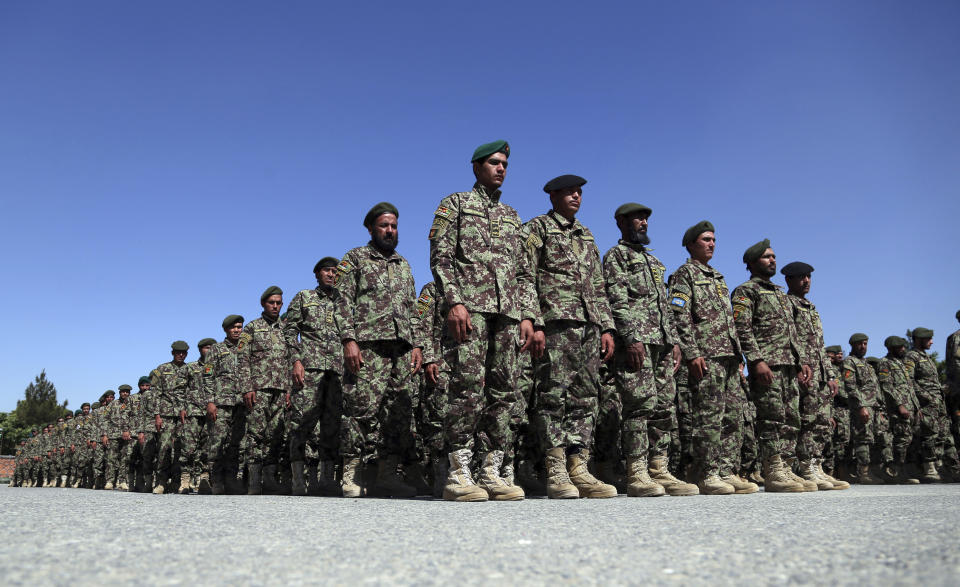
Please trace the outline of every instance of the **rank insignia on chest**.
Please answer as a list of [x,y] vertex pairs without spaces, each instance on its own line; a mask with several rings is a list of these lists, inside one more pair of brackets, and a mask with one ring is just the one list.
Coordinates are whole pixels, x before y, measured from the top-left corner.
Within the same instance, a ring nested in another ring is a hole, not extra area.
[[654,266],[652,270],[655,280],[659,283],[663,283],[664,267]]
[[326,317],[326,323],[329,324],[333,324],[334,322],[334,315],[332,310],[327,312]]

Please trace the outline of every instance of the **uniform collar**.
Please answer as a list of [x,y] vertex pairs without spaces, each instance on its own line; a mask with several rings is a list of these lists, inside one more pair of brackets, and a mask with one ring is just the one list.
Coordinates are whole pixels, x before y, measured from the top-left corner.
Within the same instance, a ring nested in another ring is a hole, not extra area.
[[490,201],[492,203],[498,203],[502,193],[499,189],[494,190],[492,193],[487,190],[487,188],[478,182],[474,182],[473,191],[475,192],[485,199]]
[[771,289],[778,290],[782,289],[782,286],[776,284],[771,281],[758,277],[754,276],[749,281],[754,282],[760,285],[766,289]]
[[636,243],[632,243],[626,240],[621,238],[618,243],[631,249],[640,252],[644,252],[654,250],[649,248],[642,244]]
[[381,259],[389,261],[398,260],[399,256],[395,249],[391,253],[388,257],[381,251],[374,246],[372,241],[367,243],[368,254],[373,258]]
[[580,225],[579,220],[575,218],[571,221],[566,219],[553,209],[551,209],[547,214],[555,223],[563,229],[566,230],[582,228],[582,225]]

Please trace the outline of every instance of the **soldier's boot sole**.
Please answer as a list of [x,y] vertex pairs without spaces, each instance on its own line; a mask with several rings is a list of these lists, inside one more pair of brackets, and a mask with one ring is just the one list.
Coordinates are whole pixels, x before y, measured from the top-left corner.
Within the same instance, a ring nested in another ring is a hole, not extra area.
[[593,499],[603,499],[616,497],[618,495],[618,491],[615,486],[603,483],[595,484],[579,485],[575,481],[573,484],[578,490],[579,497]]
[[489,500],[489,496],[485,490],[477,486],[467,486],[463,487],[459,486],[453,487],[445,486],[443,492],[443,500],[447,501],[464,502],[484,502]]
[[800,484],[790,481],[778,482],[767,479],[764,488],[764,493],[801,493],[806,492],[805,488]]
[[626,493],[630,497],[657,497],[666,495],[666,492],[662,485],[654,483],[652,484],[628,484]]
[[667,495],[672,496],[694,496],[699,495],[699,490],[696,485],[685,483],[676,483],[678,484],[662,485]]
[[709,495],[713,496],[720,495],[730,495],[735,494],[736,490],[733,486],[727,483],[721,481],[719,482],[702,482],[698,484],[698,488],[701,495]]
[[347,498],[357,498],[361,497],[362,491],[361,487],[357,485],[352,484],[342,486],[341,491],[342,497]]
[[576,486],[572,484],[548,484],[547,489],[547,495],[549,499],[576,499],[580,498],[580,493]]

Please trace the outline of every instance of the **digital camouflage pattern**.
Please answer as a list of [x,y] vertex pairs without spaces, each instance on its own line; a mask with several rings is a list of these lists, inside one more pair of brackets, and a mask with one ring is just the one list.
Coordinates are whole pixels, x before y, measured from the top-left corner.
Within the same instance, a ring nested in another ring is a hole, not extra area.
[[286,393],[290,386],[291,379],[287,348],[283,333],[283,319],[271,320],[264,312],[260,317],[247,323],[243,328],[237,348],[237,362],[241,394],[254,392],[256,401],[252,408],[248,410],[246,420],[246,440],[248,444],[247,459],[248,464],[267,466],[276,465],[280,460],[283,441],[283,417]]
[[920,408],[920,424],[919,435],[921,439],[921,459],[926,462],[944,458],[951,448],[955,451],[947,413],[936,364],[924,350],[912,349],[907,352],[904,361],[907,377],[914,384],[914,389]]
[[[883,396],[890,428],[893,455],[896,462],[902,464],[906,462],[909,449],[915,435],[918,431],[919,405],[907,375],[906,368],[901,359],[889,355],[881,359],[877,371],[880,389]],[[901,416],[898,410],[898,406],[904,406],[910,413],[910,418],[906,419]]]
[[[863,359],[850,355],[844,360],[843,371],[843,383],[850,401],[851,415],[851,446],[858,465],[868,465],[872,462],[877,463],[885,463],[893,460],[893,456],[886,418],[886,411],[880,394],[879,383],[874,369]],[[858,413],[861,408],[866,408],[870,416],[865,423]]]
[[442,359],[441,337],[445,326],[443,317],[438,310],[438,302],[435,282],[431,281],[422,287],[416,305],[418,319],[419,339],[423,345],[422,349],[424,365],[434,363],[438,364],[438,383],[435,385],[429,382],[426,377],[422,377],[419,409],[416,415],[416,428],[418,435],[422,438],[425,448],[438,457],[444,453],[443,421],[447,407],[447,399],[446,384],[449,379],[449,368]]
[[806,299],[788,293],[787,298],[791,304],[802,356],[806,357],[807,364],[811,367],[812,377],[806,389],[800,388],[800,403],[801,427],[797,450],[799,458],[803,461],[822,458],[824,448],[830,441],[833,429],[831,425],[833,393],[827,384],[833,377],[834,372],[826,355],[821,318],[813,303]]

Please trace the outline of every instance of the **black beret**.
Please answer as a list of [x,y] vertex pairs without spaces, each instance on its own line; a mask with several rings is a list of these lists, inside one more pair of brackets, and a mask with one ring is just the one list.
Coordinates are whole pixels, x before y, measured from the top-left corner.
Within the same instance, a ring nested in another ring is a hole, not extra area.
[[141,376],[138,380],[138,385],[145,383],[150,384],[151,382],[150,378],[147,376]]
[[101,404],[100,403],[98,400],[91,405],[91,410],[95,410],[99,408]]
[[826,352],[835,353],[839,353],[843,352],[841,346],[839,345],[830,345],[825,348]]
[[699,235],[705,232],[715,232],[715,229],[711,222],[707,220],[703,220],[687,229],[683,236],[682,243],[684,247],[696,240]]
[[177,340],[171,344],[171,349],[175,351],[189,351],[189,346],[186,342],[181,340]]
[[922,327],[916,327],[912,332],[912,336],[915,338],[932,338],[934,335],[934,331],[930,329]]
[[554,191],[575,187],[579,187],[586,184],[588,180],[576,175],[568,174],[566,175],[562,175],[552,179],[545,184],[542,190],[548,194]]
[[879,363],[880,359],[877,357],[871,356],[869,356],[865,358],[866,362],[871,365],[874,366]]
[[131,391],[132,389],[131,385],[125,384],[121,384],[123,385],[118,386],[118,391]]
[[743,262],[748,264],[754,262],[759,259],[768,248],[770,248],[770,239],[765,239],[747,248],[743,255]]
[[90,407],[92,405],[88,402],[83,402],[81,406],[81,409],[86,406],[86,407]]
[[215,345],[217,341],[215,339],[211,338],[205,338],[200,340],[197,344],[198,348],[206,346],[210,346]]
[[261,294],[260,299],[261,304],[265,303],[268,298],[274,295],[282,295],[283,291],[277,286],[273,285],[269,287]]
[[481,145],[475,149],[470,162],[472,163],[485,158],[497,152],[503,152],[509,159],[510,149],[508,142],[503,140],[499,140]]
[[848,340],[849,344],[853,344],[859,342],[868,340],[868,336],[863,333],[854,333]]
[[222,322],[222,328],[225,330],[231,327],[238,322],[244,322],[243,316],[235,314],[231,314],[224,318]]
[[82,413],[82,409],[79,409],[74,412],[74,416],[80,416]]
[[396,207],[392,204],[388,202],[381,202],[372,207],[364,218],[363,225],[368,228],[382,215],[388,213],[392,214],[399,218],[399,213]]
[[890,336],[885,339],[884,343],[885,347],[890,348],[899,347],[903,347],[907,346],[907,342],[904,338],[897,336]]
[[100,397],[100,399],[101,403],[103,399],[107,397],[115,397],[116,393],[114,390],[106,390]]
[[315,273],[319,272],[319,270],[324,268],[335,267],[339,264],[339,260],[334,257],[327,256],[319,260],[314,266],[313,271]]
[[807,275],[811,274],[814,270],[812,266],[806,263],[795,261],[784,266],[781,270],[781,274],[787,277],[793,277]]
[[626,203],[617,208],[614,215],[615,219],[627,215],[634,213],[642,213],[649,217],[652,213],[652,209],[639,203]]

